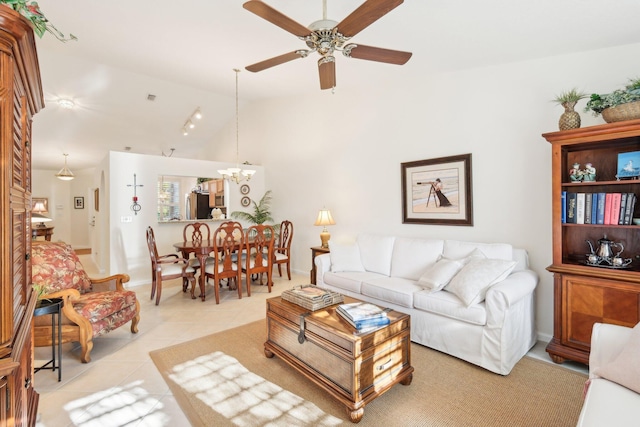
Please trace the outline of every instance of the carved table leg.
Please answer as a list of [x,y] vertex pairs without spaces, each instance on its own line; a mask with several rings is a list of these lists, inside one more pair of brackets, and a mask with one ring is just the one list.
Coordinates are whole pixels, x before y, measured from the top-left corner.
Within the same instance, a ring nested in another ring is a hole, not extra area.
[[347,412],[352,423],[359,423],[361,420],[363,416],[364,412],[364,407],[362,407],[356,410],[352,410],[349,408],[347,408]]

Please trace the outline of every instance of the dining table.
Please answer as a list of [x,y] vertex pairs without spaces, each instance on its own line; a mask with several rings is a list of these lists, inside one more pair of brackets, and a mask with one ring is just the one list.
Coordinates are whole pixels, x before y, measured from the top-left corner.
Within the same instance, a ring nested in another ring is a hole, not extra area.
[[[200,296],[203,302],[205,299],[205,292],[206,278],[204,272],[204,270],[207,258],[215,249],[213,239],[206,240],[202,240],[177,242],[173,244],[177,251],[181,253],[183,258],[188,259],[191,253],[194,253],[199,262],[200,268],[200,275],[198,280],[201,293]],[[236,241],[236,250],[240,251],[245,243],[240,241]],[[230,290],[236,290],[236,287],[230,284]]]

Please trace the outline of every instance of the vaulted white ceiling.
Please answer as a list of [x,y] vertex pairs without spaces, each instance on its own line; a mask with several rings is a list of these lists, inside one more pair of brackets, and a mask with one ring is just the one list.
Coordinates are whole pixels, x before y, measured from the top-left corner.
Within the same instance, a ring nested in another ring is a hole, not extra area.
[[[296,37],[242,8],[243,0],[38,0],[43,13],[61,32],[75,34],[79,40],[62,44],[49,34],[37,41],[46,107],[34,120],[33,167],[41,169],[60,169],[67,152],[71,170],[95,166],[110,151],[131,147],[132,152],[158,155],[175,146],[178,157],[192,157],[235,114],[235,69],[305,46]],[[408,0],[354,37],[352,42],[413,52],[413,57],[403,67],[337,56],[337,91],[385,91],[397,85],[406,85],[436,73],[501,64],[640,42],[637,20],[640,15],[639,0],[540,0],[534,1],[512,0]],[[244,70],[239,76],[241,105],[254,99],[303,95],[317,97],[333,95],[319,88],[316,57],[308,56],[255,74]],[[268,4],[305,26],[322,17],[322,0],[265,0]],[[340,21],[365,0],[327,0],[327,18]],[[198,106],[205,117],[187,138],[181,134],[183,123]],[[55,103],[59,98],[71,98],[78,107],[66,111]],[[147,94],[157,95],[154,102],[147,101]]]

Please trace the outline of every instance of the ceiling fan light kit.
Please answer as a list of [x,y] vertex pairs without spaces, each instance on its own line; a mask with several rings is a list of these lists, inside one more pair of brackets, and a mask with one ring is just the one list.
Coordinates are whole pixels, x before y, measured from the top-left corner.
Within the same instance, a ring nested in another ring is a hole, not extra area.
[[307,27],[300,24],[259,0],[250,0],[243,4],[244,8],[264,19],[297,36],[300,40],[304,41],[309,49],[301,49],[259,62],[245,67],[248,71],[257,72],[300,58],[306,58],[311,52],[317,52],[321,57],[318,63],[319,76],[321,89],[333,89],[336,84],[334,51],[342,52],[346,57],[400,65],[405,64],[411,57],[413,53],[361,45],[352,43],[344,45],[355,35],[401,4],[404,0],[368,0],[340,22],[326,18],[326,0],[323,0],[323,19],[315,21]]

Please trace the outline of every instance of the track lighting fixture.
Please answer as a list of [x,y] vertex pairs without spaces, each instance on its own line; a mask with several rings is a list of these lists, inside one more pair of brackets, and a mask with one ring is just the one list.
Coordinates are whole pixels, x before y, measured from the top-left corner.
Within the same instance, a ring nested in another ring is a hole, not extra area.
[[194,122],[195,120],[199,120],[202,118],[202,114],[199,106],[187,119],[184,124],[182,130],[182,134],[186,137],[189,133],[189,129],[191,129],[195,128],[195,124]]

